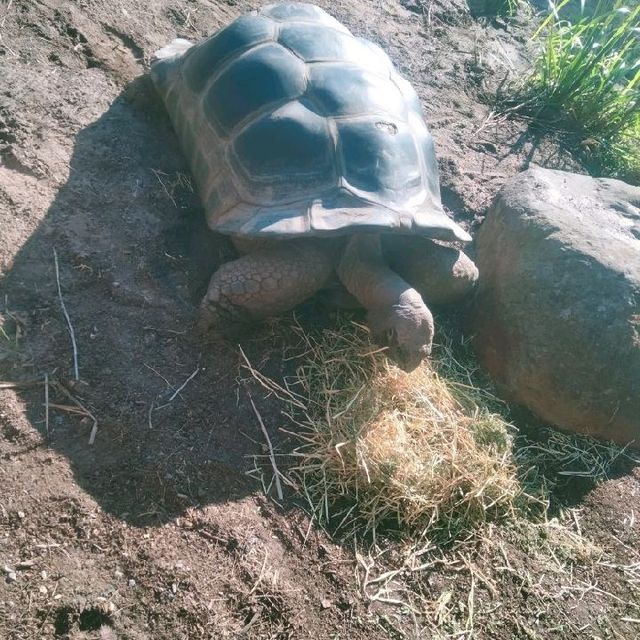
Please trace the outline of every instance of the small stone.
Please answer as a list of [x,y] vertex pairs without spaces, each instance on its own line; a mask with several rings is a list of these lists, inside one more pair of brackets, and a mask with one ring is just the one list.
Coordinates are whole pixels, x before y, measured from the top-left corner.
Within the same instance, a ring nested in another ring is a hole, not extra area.
[[17,514],[18,518],[23,519],[27,516],[26,515],[23,511],[18,511]]
[[46,586],[42,585],[39,588],[39,592],[44,595],[46,595],[48,592],[48,590]]
[[7,565],[4,565],[3,568],[3,572],[6,574],[13,572],[14,570]]
[[48,576],[47,572],[43,570],[41,573],[41,576],[42,580],[46,580]]
[[129,579],[128,582],[128,586],[130,587],[134,587],[136,585],[136,581],[133,579]]
[[326,598],[322,600],[321,605],[323,609],[327,609],[331,607],[332,605],[332,601]]
[[16,572],[12,571],[11,571],[7,573],[6,578],[7,582],[14,582],[17,580],[17,576]]
[[177,583],[172,583],[171,588],[173,593],[176,594],[177,592],[178,587]]

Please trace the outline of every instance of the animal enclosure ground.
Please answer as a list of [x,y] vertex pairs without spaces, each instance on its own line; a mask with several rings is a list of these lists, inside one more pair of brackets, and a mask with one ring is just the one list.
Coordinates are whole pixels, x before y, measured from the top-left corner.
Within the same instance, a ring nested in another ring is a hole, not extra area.
[[[411,616],[396,618],[393,604],[372,601],[362,584],[362,566],[351,545],[334,542],[291,503],[278,507],[246,473],[265,452],[264,439],[246,394],[239,352],[234,345],[201,344],[192,330],[194,310],[213,269],[232,254],[226,240],[208,232],[187,168],[162,106],[145,75],[151,53],[177,36],[198,40],[256,5],[252,2],[200,0],[6,0],[0,7],[0,253],[1,285],[0,380],[23,383],[0,393],[0,636],[9,639],[54,638],[348,638],[352,640],[416,636]],[[465,0],[340,0],[318,2],[355,32],[381,44],[419,93],[437,146],[445,205],[472,233],[503,181],[532,162],[555,168],[581,169],[553,137],[493,115],[485,97],[531,60],[531,19],[473,19]],[[559,558],[557,566],[542,565],[524,549],[513,549],[498,580],[472,583],[465,565],[442,563],[422,587],[444,637],[507,638],[637,638],[640,615],[628,611],[627,603],[638,595],[640,471],[622,466],[615,477],[595,488],[575,477],[561,495],[575,528],[607,553],[601,562]],[[282,360],[283,338],[264,326],[242,341],[250,362],[276,379],[292,365]],[[278,450],[286,450],[279,404],[257,392],[253,396]],[[80,381],[73,380],[71,344],[57,289],[53,249],[58,252],[61,291],[76,335]],[[322,325],[334,321],[320,307],[308,306],[305,322]],[[478,575],[493,575],[491,563],[478,548]],[[87,444],[96,419],[95,445]]]

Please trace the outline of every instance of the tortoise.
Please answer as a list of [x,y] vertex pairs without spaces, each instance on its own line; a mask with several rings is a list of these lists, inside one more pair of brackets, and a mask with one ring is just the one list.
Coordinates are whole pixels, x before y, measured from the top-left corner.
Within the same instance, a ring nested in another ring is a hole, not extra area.
[[444,213],[433,141],[424,121],[420,101],[411,84],[397,72],[388,56],[376,44],[356,36],[322,9],[310,4],[273,4],[238,19],[197,45],[180,38],[155,53],[150,72],[186,153],[212,230],[231,236],[241,258],[225,263],[213,275],[199,311],[199,327],[215,336],[228,336],[245,323],[284,313],[338,280],[345,289],[341,298],[351,297],[367,310],[367,323],[375,340],[388,344],[399,365],[411,370],[430,354],[435,324],[427,304],[450,303],[468,293],[479,275],[474,264],[463,252],[433,240],[469,242],[472,237]]

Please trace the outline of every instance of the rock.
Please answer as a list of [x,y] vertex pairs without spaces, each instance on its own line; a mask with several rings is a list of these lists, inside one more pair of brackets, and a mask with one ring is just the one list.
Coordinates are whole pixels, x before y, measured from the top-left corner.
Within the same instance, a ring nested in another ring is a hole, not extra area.
[[508,399],[528,407],[542,418],[560,427],[624,443],[640,439],[640,241],[635,232],[640,224],[640,189],[612,179],[596,179],[564,172],[533,168],[513,178],[501,190],[476,238],[480,278],[472,316],[477,353]]

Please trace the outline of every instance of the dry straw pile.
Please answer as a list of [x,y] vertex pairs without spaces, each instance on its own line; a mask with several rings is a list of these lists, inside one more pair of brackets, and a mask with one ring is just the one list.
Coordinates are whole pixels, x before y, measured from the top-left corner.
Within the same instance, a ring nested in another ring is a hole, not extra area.
[[420,532],[448,539],[489,520],[499,519],[532,500],[522,490],[511,452],[511,426],[494,409],[498,400],[473,384],[471,372],[456,360],[449,345],[439,345],[432,361],[407,374],[389,362],[383,350],[377,349],[370,343],[366,329],[352,322],[313,336],[295,326],[304,348],[295,376],[285,382],[285,388],[260,378],[286,402],[289,416],[297,426],[295,435],[303,442],[293,453],[295,461],[288,474],[307,500],[317,520],[342,534],[375,534],[382,527],[385,531]]

